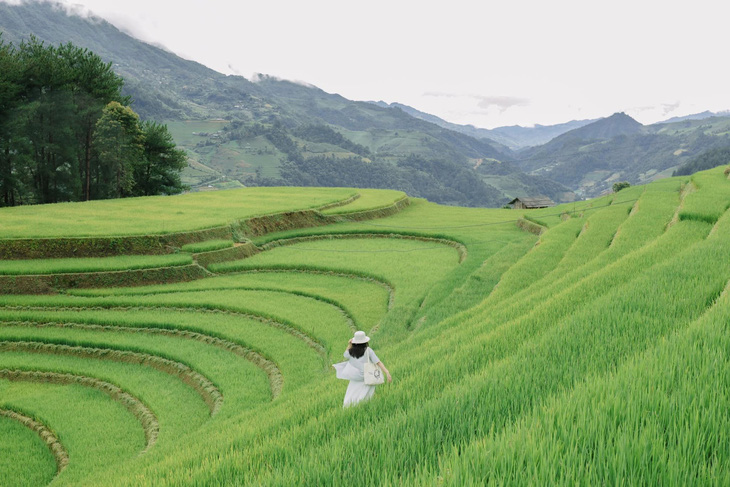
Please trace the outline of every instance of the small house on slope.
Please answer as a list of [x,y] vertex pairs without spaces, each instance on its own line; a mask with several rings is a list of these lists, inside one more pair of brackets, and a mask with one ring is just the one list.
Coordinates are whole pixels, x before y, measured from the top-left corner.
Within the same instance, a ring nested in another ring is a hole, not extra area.
[[509,205],[514,209],[533,209],[550,207],[555,206],[555,203],[549,198],[542,196],[537,197],[524,197],[516,198],[509,202]]

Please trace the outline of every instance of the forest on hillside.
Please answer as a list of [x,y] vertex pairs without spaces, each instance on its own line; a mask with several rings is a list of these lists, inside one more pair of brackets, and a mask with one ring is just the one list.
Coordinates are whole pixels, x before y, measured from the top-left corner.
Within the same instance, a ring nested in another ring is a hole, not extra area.
[[722,165],[730,164],[730,146],[727,146],[709,150],[692,159],[676,170],[673,174],[675,176],[690,175],[696,172],[713,168]]
[[19,44],[5,43],[0,36],[0,206],[47,203],[178,193],[184,189],[180,179],[180,171],[188,164],[185,152],[177,148],[166,126],[152,121],[142,121],[130,107],[131,98],[122,95],[123,79],[112,71],[111,63],[104,63],[98,55],[69,43],[56,47],[46,45],[34,38]]

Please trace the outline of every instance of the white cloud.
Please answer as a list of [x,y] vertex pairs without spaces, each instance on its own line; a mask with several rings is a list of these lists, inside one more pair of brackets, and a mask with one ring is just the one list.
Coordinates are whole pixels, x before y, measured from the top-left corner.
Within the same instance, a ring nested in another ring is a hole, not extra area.
[[529,99],[509,96],[485,96],[483,97],[478,97],[478,101],[477,106],[488,111],[493,107],[496,107],[501,113],[513,107],[522,106],[528,106],[530,103]]

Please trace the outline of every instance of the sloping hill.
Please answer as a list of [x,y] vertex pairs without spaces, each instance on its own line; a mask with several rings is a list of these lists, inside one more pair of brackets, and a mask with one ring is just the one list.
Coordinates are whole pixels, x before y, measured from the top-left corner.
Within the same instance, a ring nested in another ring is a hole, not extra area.
[[684,121],[691,120],[702,120],[707,118],[716,117],[725,117],[730,116],[730,110],[726,110],[719,112],[712,112],[707,110],[700,113],[692,114],[685,116],[672,117],[658,123],[667,124]]
[[[0,444],[8,454],[0,464],[2,485],[42,484],[83,486],[124,485],[406,485],[598,485],[614,483],[661,485],[724,485],[730,477],[730,355],[730,292],[730,181],[721,167],[689,177],[669,178],[599,199],[532,211],[446,207],[419,200],[387,216],[376,212],[323,226],[285,229],[287,215],[271,216],[265,225],[241,227],[259,252],[232,260],[206,263],[199,253],[191,256],[210,271],[192,281],[120,288],[75,289],[73,281],[58,295],[0,296]],[[380,385],[370,401],[342,410],[346,385],[331,372],[355,330],[367,331],[373,348],[392,374],[392,383]],[[350,200],[325,212],[344,216],[372,206],[380,198],[375,191],[369,201]],[[58,219],[58,234],[80,227],[77,218]],[[268,189],[259,189],[249,214],[266,205]],[[216,195],[234,209],[241,192],[230,191]],[[307,206],[309,189],[301,189],[291,208]],[[319,200],[348,193],[317,189]],[[34,266],[49,265],[47,259],[30,259]],[[66,214],[75,217],[92,210],[84,208]]]
[[[113,64],[114,70],[125,79],[125,91],[134,98],[133,108],[144,118],[159,120],[179,118],[212,118],[221,114],[214,105],[212,95],[228,88],[226,77],[197,63],[185,60],[159,48],[133,39],[102,19],[95,18],[87,19],[66,12],[64,8],[51,2],[29,2],[19,5],[0,4],[0,31],[5,42],[19,43],[32,35],[39,39],[54,45],[70,42],[75,45],[89,49]],[[238,82],[242,87],[251,85],[242,77]],[[190,86],[183,93],[179,93],[179,86]]]
[[[427,196],[435,201],[474,206],[499,206],[514,196],[514,189],[530,191],[518,178],[522,176],[518,168],[505,186],[495,188],[487,184],[473,169],[478,160],[509,158],[509,150],[489,140],[474,138],[410,116],[401,110],[352,101],[316,88],[261,75],[254,83],[239,76],[225,76],[196,63],[184,60],[167,51],[135,40],[101,19],[86,19],[67,13],[51,3],[28,2],[17,6],[0,3],[0,28],[6,41],[20,42],[32,35],[52,44],[70,42],[91,49],[113,64],[115,70],[126,79],[125,92],[134,97],[133,108],[144,117],[178,124],[171,128],[177,139],[190,153],[191,165],[185,174],[185,182],[197,188],[229,187],[242,184],[255,185],[329,184],[308,168],[323,168],[323,157],[336,158],[341,185],[367,185],[412,191],[412,196]],[[324,143],[303,139],[296,129],[313,125],[336,130],[348,143],[341,145],[334,139]],[[369,162],[380,163],[382,177],[366,180],[358,176]],[[426,160],[417,171],[397,165],[413,156]],[[570,191],[558,184],[558,193],[548,195],[557,200]],[[368,154],[352,150],[354,143],[368,149]],[[188,130],[182,122],[187,122],[205,128]],[[282,171],[283,163],[296,166],[296,171]],[[220,119],[232,124],[224,135]],[[429,171],[423,174],[422,168],[437,168],[439,172]],[[287,177],[295,173],[304,177]]]
[[571,138],[585,140],[608,140],[619,136],[636,134],[641,132],[643,125],[624,113],[620,112],[591,123],[579,128],[574,129],[556,138],[558,140]]
[[615,114],[610,117],[566,133],[541,146],[526,149],[517,155],[513,163],[529,174],[546,176],[573,189],[581,196],[596,196],[610,190],[614,182],[627,181],[633,184],[640,184],[669,176],[684,163],[710,149],[724,147],[730,144],[730,117],[717,117],[643,126],[624,114]]

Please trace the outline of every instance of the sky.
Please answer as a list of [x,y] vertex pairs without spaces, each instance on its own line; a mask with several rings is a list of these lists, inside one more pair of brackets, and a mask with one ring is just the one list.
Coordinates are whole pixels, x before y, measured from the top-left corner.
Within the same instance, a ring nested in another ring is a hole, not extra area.
[[128,33],[221,72],[251,78],[256,72],[310,84],[353,100],[379,100],[402,103],[452,122],[486,128],[510,125],[549,125],[573,120],[605,117],[621,110],[645,124],[707,110],[721,111],[730,109],[730,69],[727,62],[728,9],[719,0],[611,0],[499,0],[372,0],[355,2],[339,0],[61,0],[77,12],[93,12]]

